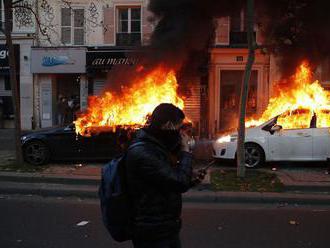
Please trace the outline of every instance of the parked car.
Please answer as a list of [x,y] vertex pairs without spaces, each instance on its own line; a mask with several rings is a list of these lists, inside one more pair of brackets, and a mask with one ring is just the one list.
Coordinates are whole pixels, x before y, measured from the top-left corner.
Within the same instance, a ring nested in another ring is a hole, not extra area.
[[104,131],[93,135],[90,137],[86,137],[76,134],[75,130],[75,126],[72,124],[65,127],[53,128],[38,131],[23,135],[21,141],[24,159],[27,162],[34,165],[40,165],[48,163],[51,160],[83,161],[88,160],[107,160],[120,153],[123,148],[123,144],[128,141],[128,131],[120,129],[115,132],[110,131],[108,132]]
[[[263,165],[265,161],[326,161],[330,156],[330,128],[317,128],[317,116],[315,115],[311,118],[309,126],[305,128],[289,129],[282,129],[284,128],[276,123],[281,116],[279,115],[259,126],[246,129],[245,150],[245,156],[246,166],[251,168]],[[237,142],[237,133],[232,133],[232,134],[220,137],[213,144],[214,158],[234,160],[236,158]]]

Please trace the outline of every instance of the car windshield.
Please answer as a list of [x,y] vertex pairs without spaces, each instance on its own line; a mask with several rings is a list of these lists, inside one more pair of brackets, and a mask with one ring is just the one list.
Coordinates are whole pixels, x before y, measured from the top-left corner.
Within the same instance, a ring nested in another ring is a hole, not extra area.
[[321,128],[330,127],[330,110],[320,110],[322,111],[318,111],[317,116],[317,128]]
[[281,126],[285,129],[295,129],[312,128],[316,128],[329,127],[330,119],[330,110],[321,110],[316,113],[312,111],[305,109],[296,109],[298,110],[290,111],[286,112],[269,120],[265,126],[266,127],[270,127],[276,124]]
[[276,124],[282,126],[284,130],[285,129],[293,129],[310,128],[311,126],[311,121],[313,116],[313,112],[309,110],[305,109],[296,109],[298,110],[290,111],[286,112],[278,116]]

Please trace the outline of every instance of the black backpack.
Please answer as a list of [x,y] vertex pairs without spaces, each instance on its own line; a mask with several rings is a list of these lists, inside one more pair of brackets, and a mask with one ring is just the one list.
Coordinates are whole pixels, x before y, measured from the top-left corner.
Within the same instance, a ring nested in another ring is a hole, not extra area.
[[[126,241],[131,239],[130,222],[131,217],[129,203],[125,185],[126,185],[125,170],[125,160],[127,152],[123,155],[113,159],[102,168],[101,177],[101,183],[98,192],[100,200],[100,204],[102,216],[103,223],[114,240],[120,242]],[[142,144],[142,142],[138,142],[131,145],[128,149],[130,149],[134,147]]]

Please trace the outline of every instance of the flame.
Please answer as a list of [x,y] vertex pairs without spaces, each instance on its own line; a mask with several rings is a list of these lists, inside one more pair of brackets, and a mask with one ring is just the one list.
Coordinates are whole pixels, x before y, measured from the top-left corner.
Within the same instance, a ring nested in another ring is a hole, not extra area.
[[283,126],[284,129],[303,128],[309,128],[313,114],[316,114],[317,118],[317,127],[330,127],[330,93],[323,88],[317,80],[312,83],[312,73],[307,62],[303,62],[297,69],[295,75],[291,78],[292,82],[289,87],[282,84],[278,84],[275,89],[275,96],[270,99],[267,109],[263,113],[261,117],[257,119],[251,119],[246,122],[246,127],[258,126],[276,116],[280,115],[277,120],[277,124]]
[[150,72],[141,78],[135,79],[129,87],[122,86],[119,93],[107,91],[101,96],[93,96],[89,97],[88,107],[85,113],[81,114],[74,123],[76,127],[76,133],[86,136],[90,136],[94,130],[107,129],[112,129],[114,132],[117,126],[126,127],[139,127],[145,124],[147,120],[147,116],[153,111],[155,107],[161,103],[171,103],[182,109],[184,108],[184,100],[177,95],[177,90],[178,86],[175,72],[160,66]]

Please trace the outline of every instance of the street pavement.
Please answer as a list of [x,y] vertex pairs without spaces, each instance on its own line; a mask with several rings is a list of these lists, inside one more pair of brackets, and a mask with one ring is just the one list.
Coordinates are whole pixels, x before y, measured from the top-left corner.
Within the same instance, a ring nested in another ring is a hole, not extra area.
[[[256,205],[246,204],[242,205],[228,204],[184,204],[183,217],[184,221],[182,233],[183,248],[277,248],[329,248],[329,242],[330,206],[270,205]],[[125,248],[132,247],[130,242],[119,244],[112,240],[102,225],[99,208],[98,201],[75,198],[47,198],[32,196],[12,196],[1,195],[0,200],[0,247],[7,248],[23,247],[28,248],[88,248],[92,247],[103,248]]]

